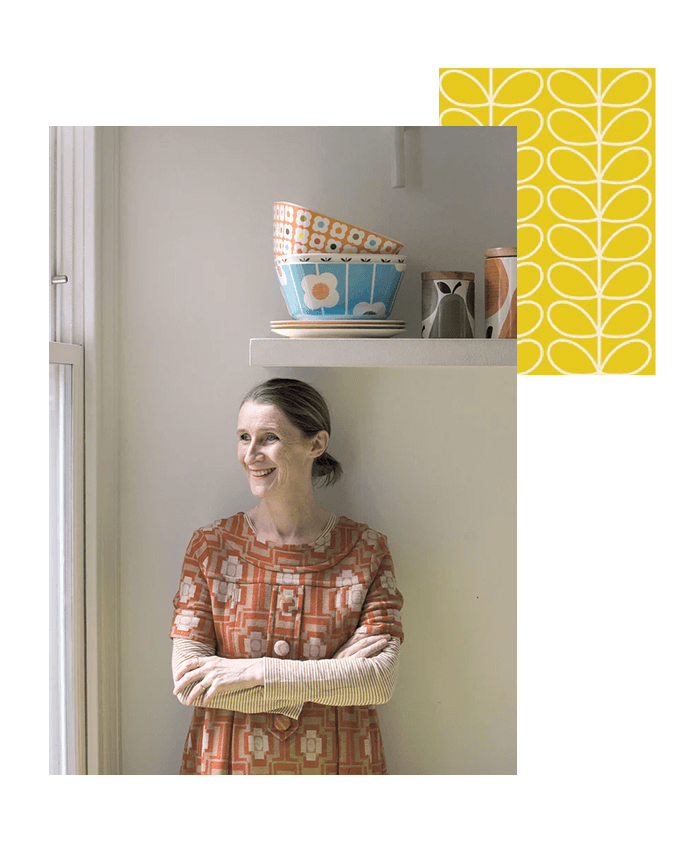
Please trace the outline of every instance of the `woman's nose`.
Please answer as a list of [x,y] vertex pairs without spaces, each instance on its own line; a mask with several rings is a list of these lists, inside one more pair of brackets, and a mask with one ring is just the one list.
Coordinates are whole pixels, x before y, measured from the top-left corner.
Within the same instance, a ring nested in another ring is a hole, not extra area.
[[252,441],[251,441],[248,448],[247,452],[246,459],[248,463],[252,463],[258,461],[263,457],[260,452],[259,445]]

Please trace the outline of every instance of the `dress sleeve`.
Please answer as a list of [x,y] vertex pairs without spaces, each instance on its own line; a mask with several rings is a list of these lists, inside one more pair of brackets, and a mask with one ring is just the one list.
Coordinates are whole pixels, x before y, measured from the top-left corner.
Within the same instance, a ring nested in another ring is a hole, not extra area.
[[214,628],[211,599],[207,583],[202,570],[208,555],[206,539],[199,529],[193,535],[189,543],[185,554],[178,593],[173,599],[174,613],[170,633],[171,637],[185,638],[199,643],[211,649],[212,655],[216,650],[216,637]]
[[381,554],[381,562],[364,601],[358,625],[357,630],[371,635],[388,634],[402,642],[404,638],[400,612],[403,606],[403,598],[397,587],[393,561],[386,539],[383,535],[379,535],[378,542]]

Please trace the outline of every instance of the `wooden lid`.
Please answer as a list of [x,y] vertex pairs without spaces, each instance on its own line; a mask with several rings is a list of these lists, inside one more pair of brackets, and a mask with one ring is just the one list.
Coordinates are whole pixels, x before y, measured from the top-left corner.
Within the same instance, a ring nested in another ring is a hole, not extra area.
[[466,280],[473,281],[475,277],[474,273],[463,271],[428,271],[421,273],[421,280],[439,280],[443,279],[452,280]]
[[498,248],[485,249],[485,258],[498,257],[517,257],[517,247],[500,247]]

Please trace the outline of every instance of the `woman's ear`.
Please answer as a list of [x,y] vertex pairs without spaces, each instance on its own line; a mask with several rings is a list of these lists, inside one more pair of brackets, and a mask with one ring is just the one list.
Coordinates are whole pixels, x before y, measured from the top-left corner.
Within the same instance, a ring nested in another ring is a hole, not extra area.
[[325,431],[318,431],[313,437],[311,443],[311,453],[314,458],[318,457],[325,452],[328,445],[330,434]]

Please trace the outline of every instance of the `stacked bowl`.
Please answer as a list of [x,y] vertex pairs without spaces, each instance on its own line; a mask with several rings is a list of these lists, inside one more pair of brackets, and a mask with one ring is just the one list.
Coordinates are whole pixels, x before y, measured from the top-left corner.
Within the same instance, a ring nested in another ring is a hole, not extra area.
[[405,330],[403,321],[388,320],[405,270],[405,256],[399,254],[402,244],[395,240],[292,203],[278,202],[274,204],[274,248],[276,274],[292,321],[276,321],[270,324],[274,332],[290,337],[388,337]]

